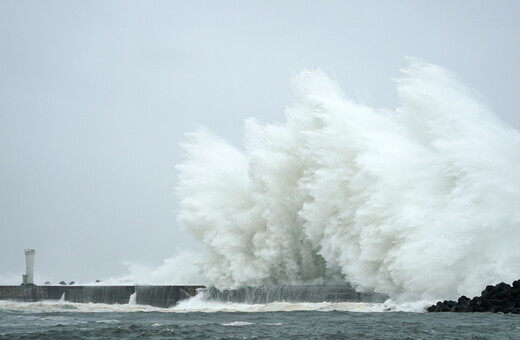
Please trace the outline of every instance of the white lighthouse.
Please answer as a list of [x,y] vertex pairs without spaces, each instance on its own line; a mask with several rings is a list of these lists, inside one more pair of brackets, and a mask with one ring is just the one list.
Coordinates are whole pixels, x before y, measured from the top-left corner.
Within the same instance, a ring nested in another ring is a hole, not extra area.
[[33,249],[25,249],[26,263],[26,274],[22,275],[23,281],[22,285],[33,285],[34,283],[34,262],[35,250]]

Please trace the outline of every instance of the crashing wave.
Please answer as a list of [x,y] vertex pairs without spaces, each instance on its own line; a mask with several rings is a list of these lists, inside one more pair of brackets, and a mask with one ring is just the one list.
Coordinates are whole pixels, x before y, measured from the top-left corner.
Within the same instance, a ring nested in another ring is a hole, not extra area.
[[286,111],[286,122],[282,124],[263,124],[253,119],[245,120],[243,149],[233,146],[202,128],[188,135],[188,141],[183,145],[188,157],[178,168],[180,173],[177,192],[182,204],[177,220],[182,228],[204,244],[207,254],[200,267],[210,284],[223,288],[269,284],[318,284],[348,282],[359,291],[374,291],[404,300],[444,298],[476,293],[487,284],[516,279],[520,270],[520,251],[516,243],[520,236],[520,134],[506,126],[487,108],[472,97],[471,93],[444,69],[412,58],[396,83],[401,104],[396,110],[378,109],[359,104],[347,98],[337,84],[320,71],[303,71],[293,82],[297,102]]

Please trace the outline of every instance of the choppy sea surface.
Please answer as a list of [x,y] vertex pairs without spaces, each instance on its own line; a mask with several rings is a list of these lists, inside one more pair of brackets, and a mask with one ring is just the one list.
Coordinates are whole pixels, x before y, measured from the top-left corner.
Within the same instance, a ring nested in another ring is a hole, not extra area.
[[225,304],[193,301],[168,309],[134,305],[81,304],[51,301],[28,303],[0,301],[0,339],[140,339],[144,338],[151,339],[520,339],[520,315],[481,313],[432,313],[399,311],[396,305],[386,304],[346,303],[274,303],[258,305]]

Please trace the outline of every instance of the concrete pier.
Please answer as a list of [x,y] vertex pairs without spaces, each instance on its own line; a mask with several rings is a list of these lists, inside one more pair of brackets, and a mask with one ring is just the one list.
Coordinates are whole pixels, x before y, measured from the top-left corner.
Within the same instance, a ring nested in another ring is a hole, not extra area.
[[174,306],[180,301],[196,295],[199,289],[204,289],[203,299],[225,302],[255,304],[262,303],[269,303],[277,301],[294,302],[360,302],[381,303],[388,299],[386,295],[375,293],[360,293],[346,283],[345,285],[270,285],[247,287],[225,290],[219,290],[214,287],[205,288],[204,286],[156,285],[114,286],[77,286],[73,285],[65,286],[52,286],[48,285],[42,286],[31,285],[13,286],[0,286],[0,300],[34,301],[47,300],[60,300],[63,296],[65,301],[83,303],[128,304],[130,300],[130,296],[135,293],[135,303],[139,305],[148,305],[165,308]]
[[206,300],[213,300],[225,302],[253,304],[264,304],[278,301],[293,302],[312,302],[317,303],[325,301],[330,302],[358,302],[381,303],[387,300],[389,297],[383,294],[366,292],[362,293],[356,291],[351,285],[346,284],[342,285],[269,285],[251,286],[225,290],[219,290],[213,286],[206,289],[203,298]]
[[136,304],[148,305],[167,308],[173,306],[180,301],[196,295],[198,289],[204,286],[60,286],[49,286],[23,285],[21,286],[0,286],[0,300],[9,300],[31,302],[46,300],[59,300],[64,296],[65,301],[83,303],[128,304],[131,294],[136,293]]

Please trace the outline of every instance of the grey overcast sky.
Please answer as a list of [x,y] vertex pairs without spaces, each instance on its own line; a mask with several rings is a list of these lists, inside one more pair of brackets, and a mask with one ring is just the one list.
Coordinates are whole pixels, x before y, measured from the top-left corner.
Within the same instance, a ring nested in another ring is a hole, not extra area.
[[23,248],[36,248],[36,282],[67,280],[90,281],[123,275],[126,271],[123,260],[156,266],[180,249],[198,249],[179,229],[175,220],[178,204],[174,192],[176,181],[175,165],[184,159],[179,144],[195,124],[204,125],[238,146],[241,142],[243,119],[252,116],[266,122],[283,121],[283,109],[291,104],[290,78],[301,69],[322,69],[338,81],[347,95],[370,105],[394,108],[398,103],[392,78],[398,77],[406,56],[414,56],[442,66],[456,74],[511,127],[520,128],[519,99],[520,87],[520,1],[441,1],[151,1],[14,1],[0,0],[0,284],[20,279],[25,267]]

